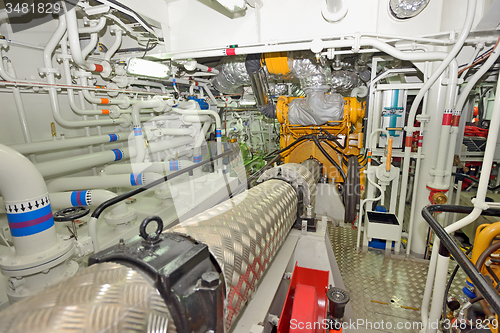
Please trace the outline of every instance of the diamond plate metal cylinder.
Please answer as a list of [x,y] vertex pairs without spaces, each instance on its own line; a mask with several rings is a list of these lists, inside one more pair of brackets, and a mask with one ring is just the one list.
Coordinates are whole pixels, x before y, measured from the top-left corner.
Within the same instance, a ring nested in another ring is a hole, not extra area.
[[113,263],[94,264],[79,273],[29,298],[23,300],[12,305],[0,313],[0,332],[46,333],[53,332],[140,332],[171,333],[176,332],[176,328],[168,310],[162,298],[150,279],[132,269],[122,265]]
[[300,165],[302,165],[306,167],[312,174],[315,183],[318,183],[322,175],[321,172],[321,166],[320,162],[317,159],[311,158],[300,163]]
[[297,201],[296,192],[292,186],[282,180],[269,180],[192,218],[167,231],[183,234],[208,245],[211,252],[216,259],[224,274],[226,286],[225,327],[227,332],[252,292],[256,289],[257,284],[285,239],[296,218],[297,210]]

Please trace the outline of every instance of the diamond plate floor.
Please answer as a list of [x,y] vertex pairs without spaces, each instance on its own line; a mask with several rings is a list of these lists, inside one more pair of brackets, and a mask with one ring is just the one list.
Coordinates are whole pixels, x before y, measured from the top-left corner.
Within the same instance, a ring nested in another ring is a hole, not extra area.
[[[336,227],[329,223],[328,230],[336,258],[346,289],[350,294],[351,302],[356,319],[362,320],[373,323],[380,323],[383,319],[384,323],[392,323],[392,330],[373,328],[375,330],[385,332],[419,332],[420,318],[420,309],[428,267],[428,263],[422,261],[394,259],[385,256],[382,251],[370,250],[365,253],[356,251],[356,242],[357,230],[353,230],[350,226]],[[465,276],[460,269],[453,282],[449,295],[457,297],[461,294],[461,289],[465,283]],[[395,329],[400,322],[404,324],[411,323],[412,329]],[[450,265],[450,273],[455,266],[453,261]]]

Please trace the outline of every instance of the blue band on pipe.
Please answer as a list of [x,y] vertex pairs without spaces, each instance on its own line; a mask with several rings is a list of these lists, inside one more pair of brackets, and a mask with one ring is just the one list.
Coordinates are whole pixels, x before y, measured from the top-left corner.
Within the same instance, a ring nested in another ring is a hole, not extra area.
[[88,206],[88,203],[86,198],[87,194],[88,191],[86,190],[84,191],[73,191],[71,194],[71,202],[72,206]]
[[113,142],[118,140],[118,138],[117,134],[108,134],[110,139],[109,142]]
[[130,182],[132,186],[141,185],[143,184],[142,177],[142,173],[134,173],[130,174]]
[[221,137],[221,130],[216,130],[216,137]]
[[177,160],[173,160],[175,161],[169,161],[169,165],[170,171],[174,171],[179,170],[179,161]]
[[177,80],[173,79],[173,86],[176,86],[176,81]]
[[142,128],[140,127],[134,127],[134,135],[137,136],[142,136]]
[[39,209],[21,213],[13,214],[7,213],[7,216],[12,237],[20,237],[32,235],[42,232],[54,226],[54,222],[51,207],[49,203],[48,205]]
[[202,156],[200,155],[196,156],[193,157],[193,162],[196,163],[198,163],[202,161]]
[[123,157],[123,152],[119,149],[114,149],[111,151],[115,154],[115,158],[114,161],[117,161],[122,159]]

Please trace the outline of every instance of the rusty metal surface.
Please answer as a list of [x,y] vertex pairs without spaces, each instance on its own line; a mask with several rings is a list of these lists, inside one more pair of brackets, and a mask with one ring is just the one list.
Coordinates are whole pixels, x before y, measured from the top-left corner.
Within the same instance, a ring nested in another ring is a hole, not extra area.
[[282,180],[269,180],[192,218],[167,231],[186,235],[206,244],[222,269],[225,279],[227,296],[226,301],[226,319],[225,326],[227,331],[238,315],[242,307],[256,288],[260,278],[267,269],[269,264],[282,244],[296,218],[297,206],[296,193],[292,186]]
[[0,313],[0,332],[38,333],[63,332],[139,332],[171,333],[176,332],[176,328],[168,310],[161,296],[148,279],[133,269],[115,263],[104,263],[91,266],[71,277],[58,283],[35,295],[12,305]]

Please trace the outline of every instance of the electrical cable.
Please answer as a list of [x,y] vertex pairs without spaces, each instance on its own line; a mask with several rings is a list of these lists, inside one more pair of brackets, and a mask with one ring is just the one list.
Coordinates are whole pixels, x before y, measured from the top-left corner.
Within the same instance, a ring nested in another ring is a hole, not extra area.
[[480,57],[479,59],[475,61],[470,65],[463,68],[458,72],[458,75],[462,74],[463,72],[469,68],[470,68],[483,61],[486,59],[491,55],[498,45],[500,41],[500,37],[499,37],[492,51],[489,52]]

